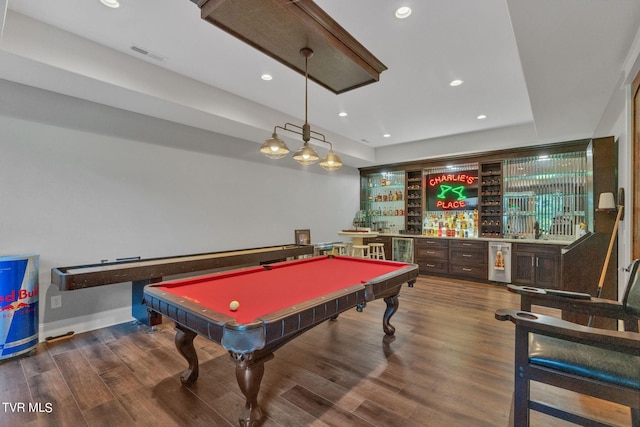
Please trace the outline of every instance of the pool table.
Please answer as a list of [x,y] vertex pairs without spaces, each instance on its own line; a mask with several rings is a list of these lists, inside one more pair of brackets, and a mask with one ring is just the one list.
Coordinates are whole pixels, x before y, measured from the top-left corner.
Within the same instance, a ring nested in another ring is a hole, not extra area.
[[[418,275],[418,267],[414,264],[328,255],[212,274],[151,284],[144,288],[144,301],[148,308],[175,321],[176,325],[175,343],[178,350],[188,363],[188,367],[181,375],[182,384],[192,384],[198,377],[198,361],[193,341],[198,334],[219,344],[228,350],[236,365],[236,378],[246,401],[239,425],[254,426],[261,422],[262,412],[257,402],[257,397],[264,370],[264,362],[271,359],[275,350],[297,336],[326,320],[336,318],[340,313],[355,307],[360,312],[368,302],[382,297],[387,304],[382,321],[384,333],[389,337],[394,336],[395,328],[388,322],[398,308],[398,296],[404,282],[413,287]],[[230,301],[240,302],[236,311],[230,308]]]

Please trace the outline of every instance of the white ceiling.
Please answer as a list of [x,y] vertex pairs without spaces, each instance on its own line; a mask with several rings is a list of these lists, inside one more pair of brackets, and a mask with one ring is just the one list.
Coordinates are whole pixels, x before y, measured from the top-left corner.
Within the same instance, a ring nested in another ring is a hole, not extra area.
[[[315,0],[330,15],[388,67],[378,82],[337,96],[311,82],[309,86],[309,121],[314,131],[324,132],[348,165],[357,166],[385,163],[375,152],[425,143],[445,145],[460,135],[522,125],[533,128],[535,144],[591,137],[613,92],[620,87],[628,52],[640,27],[640,0]],[[189,0],[120,0],[120,9],[109,9],[96,0],[0,0],[0,7],[8,5],[0,42],[0,78],[261,143],[277,124],[304,121],[304,78],[277,62],[200,19],[200,9]],[[409,5],[414,13],[406,20],[395,19],[394,10],[401,5]],[[158,61],[130,50],[134,44],[165,59]],[[457,88],[448,85],[453,78],[465,81]],[[269,83],[259,78],[263,72],[274,75]],[[294,149],[298,143],[293,138],[286,142]],[[339,111],[347,111],[348,117],[338,117]],[[484,121],[475,118],[482,113],[488,116]],[[469,147],[477,152],[488,147]]]

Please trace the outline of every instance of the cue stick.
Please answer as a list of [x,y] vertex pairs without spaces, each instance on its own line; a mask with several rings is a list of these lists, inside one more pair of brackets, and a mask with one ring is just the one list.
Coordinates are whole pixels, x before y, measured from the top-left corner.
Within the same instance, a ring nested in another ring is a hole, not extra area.
[[[617,236],[617,232],[622,212],[624,208],[624,205],[619,205],[616,219],[609,244],[608,249],[604,263],[597,289],[596,298],[600,298],[608,266],[613,248],[613,245]],[[594,316],[590,316],[588,324],[591,327],[593,324]]]

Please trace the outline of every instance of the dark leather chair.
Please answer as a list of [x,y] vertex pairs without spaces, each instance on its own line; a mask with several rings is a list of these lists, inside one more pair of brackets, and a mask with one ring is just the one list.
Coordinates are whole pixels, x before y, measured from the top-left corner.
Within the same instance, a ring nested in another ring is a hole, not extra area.
[[613,318],[624,321],[625,331],[612,331],[579,325],[550,316],[536,314],[522,310],[500,309],[494,314],[497,320],[510,320],[516,325],[515,338],[515,368],[514,395],[512,413],[513,425],[517,427],[529,426],[529,411],[533,410],[580,425],[607,425],[581,415],[570,412],[541,401],[531,399],[530,382],[535,381],[624,405],[630,407],[632,427],[640,427],[640,334],[637,329],[640,318],[640,260],[635,260],[631,268],[630,278],[622,302],[593,298],[585,294],[554,291],[525,287],[509,286],[509,290],[521,294],[521,307],[530,310],[532,305],[543,305],[598,316]]

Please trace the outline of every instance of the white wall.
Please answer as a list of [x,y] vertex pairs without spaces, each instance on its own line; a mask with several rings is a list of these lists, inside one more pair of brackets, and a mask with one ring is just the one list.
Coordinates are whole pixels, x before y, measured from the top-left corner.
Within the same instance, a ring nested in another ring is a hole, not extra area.
[[[268,160],[258,153],[258,144],[184,126],[0,80],[0,91],[3,95],[0,112],[0,255],[35,253],[40,255],[40,317],[42,336],[55,335],[71,330],[78,332],[130,320],[130,283],[61,293],[63,304],[61,309],[50,309],[49,297],[60,292],[50,282],[50,268],[95,263],[101,260],[135,256],[145,258],[291,243],[295,228],[311,228],[313,242],[338,240],[337,231],[350,226],[359,204],[359,175],[357,169],[347,168],[336,173],[328,173],[317,165],[302,169],[292,159]],[[178,140],[185,149],[169,147]]]
[[631,85],[635,76],[640,72],[640,30],[639,30],[626,57],[625,66],[621,73],[620,80],[607,105],[604,110],[593,137],[614,136],[618,145],[618,186],[625,189],[624,212],[624,220],[620,222],[618,233],[618,250],[619,284],[618,288],[620,299],[625,289],[629,274],[623,269],[632,263],[632,225],[636,220],[633,214],[633,159],[634,155],[633,144],[631,108]]
[[629,90],[628,86],[622,86],[613,95],[597,129],[595,137],[614,136],[618,149],[618,187],[626,189],[626,198],[624,210],[624,220],[619,223],[618,236],[618,287],[619,299],[623,295],[629,275],[623,270],[631,263],[633,210],[630,205],[630,198],[633,190],[632,183],[632,166],[633,156],[632,144],[628,130],[630,124],[627,97]]

